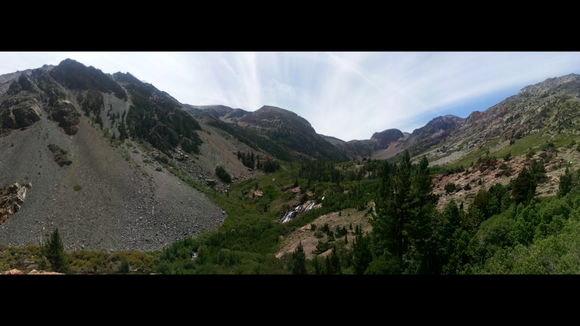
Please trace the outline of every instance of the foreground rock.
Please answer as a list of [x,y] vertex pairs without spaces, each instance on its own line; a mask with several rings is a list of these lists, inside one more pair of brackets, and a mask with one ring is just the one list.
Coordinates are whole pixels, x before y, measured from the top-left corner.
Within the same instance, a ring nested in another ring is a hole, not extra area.
[[[66,274],[54,272],[41,271],[33,270],[29,272],[28,275],[64,275]],[[13,269],[0,274],[3,275],[25,275],[23,272],[17,269]]]

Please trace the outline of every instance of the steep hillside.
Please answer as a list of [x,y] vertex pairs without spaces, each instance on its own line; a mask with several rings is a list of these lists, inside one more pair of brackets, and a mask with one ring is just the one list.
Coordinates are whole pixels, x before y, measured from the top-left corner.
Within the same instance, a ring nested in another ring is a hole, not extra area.
[[446,136],[445,144],[434,146],[422,153],[429,157],[432,165],[448,164],[467,166],[478,158],[487,155],[494,155],[499,157],[509,153],[513,156],[522,154],[532,149],[538,150],[551,141],[562,144],[577,138],[578,132],[576,126],[580,119],[580,75],[572,74],[566,76],[550,79],[535,85],[525,87],[516,95],[512,96],[482,112],[476,111],[470,114],[463,123],[451,129]]
[[[181,104],[151,85],[142,83],[129,74],[106,75],[97,69],[66,59],[55,67],[51,66],[0,76],[0,187],[5,188],[15,184],[26,185],[24,196],[7,192],[1,208],[0,243],[22,246],[41,243],[46,233],[58,227],[68,250],[155,250],[188,236],[194,236],[205,230],[216,229],[227,215],[202,193],[180,179],[191,180],[200,187],[211,184],[224,191],[226,187],[215,177],[215,165],[223,161],[244,171],[236,175],[241,181],[252,175],[233,154],[242,147],[223,145],[221,152],[214,149],[220,140],[202,136],[210,136],[193,117],[181,109]],[[181,177],[174,176],[169,170]]]
[[338,161],[348,159],[345,155],[322,136],[317,134],[308,121],[292,112],[281,108],[265,106],[253,112],[221,106],[194,106],[188,105],[189,112],[193,114],[201,114],[213,118],[206,123],[225,131],[254,149],[254,150],[266,152],[279,159],[288,161],[299,159],[321,159]]

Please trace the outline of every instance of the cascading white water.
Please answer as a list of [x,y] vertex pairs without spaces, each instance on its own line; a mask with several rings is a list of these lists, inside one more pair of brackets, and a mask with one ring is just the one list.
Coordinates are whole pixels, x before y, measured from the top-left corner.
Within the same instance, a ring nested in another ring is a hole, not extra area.
[[[303,205],[297,205],[294,209],[290,211],[285,214],[281,221],[281,223],[285,223],[291,220],[295,213],[299,212],[301,210],[302,206]],[[309,210],[314,206],[315,202],[314,201],[308,205],[304,210],[305,211]]]

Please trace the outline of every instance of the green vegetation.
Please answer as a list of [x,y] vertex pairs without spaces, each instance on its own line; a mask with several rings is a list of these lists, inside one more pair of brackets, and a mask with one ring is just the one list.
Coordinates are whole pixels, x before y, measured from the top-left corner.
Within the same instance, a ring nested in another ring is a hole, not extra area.
[[227,172],[223,166],[219,165],[218,165],[215,170],[216,175],[224,182],[227,183],[231,183],[231,177]]
[[254,128],[242,127],[217,120],[213,120],[208,123],[209,125],[222,129],[232,135],[238,140],[255,150],[262,149],[271,154],[276,158],[283,161],[293,161],[294,157],[290,153],[291,151],[283,146],[271,140],[262,132]]
[[306,256],[303,249],[301,241],[298,246],[296,248],[292,255],[292,274],[298,275],[302,275],[307,274],[306,269]]
[[126,118],[126,125],[120,124],[121,137],[126,137],[128,132],[132,137],[144,140],[150,143],[153,147],[158,149],[166,155],[171,156],[170,151],[179,146],[190,155],[199,154],[199,146],[203,143],[195,131],[202,129],[196,120],[187,113],[179,108],[179,104],[161,94],[153,95],[157,90],[140,82],[136,83],[127,84],[126,88],[129,92],[131,96],[132,104]]
[[447,183],[444,188],[445,190],[448,194],[456,191],[456,185],[453,183]]
[[82,189],[82,187],[81,186],[77,184],[78,185],[76,185],[73,187],[75,191],[78,191]]
[[[48,239],[45,244],[41,246],[41,251],[44,256],[48,261],[50,263],[50,267],[53,271],[61,273],[67,273],[69,270],[69,261],[67,256],[64,250],[63,244],[58,233],[58,228],[48,235]],[[40,267],[41,269],[45,268],[41,262]]]
[[[178,241],[161,251],[149,253],[125,252],[111,254],[84,251],[69,253],[70,273],[144,273],[183,274],[431,274],[516,273],[580,273],[580,264],[569,264],[565,260],[580,252],[580,241],[573,239],[573,233],[580,229],[580,193],[576,190],[580,176],[577,172],[568,170],[560,179],[559,196],[539,200],[534,198],[535,187],[545,176],[542,161],[535,160],[507,186],[499,184],[478,191],[466,211],[452,201],[440,212],[433,208],[438,199],[430,194],[432,190],[431,178],[437,174],[463,171],[463,166],[428,168],[428,160],[423,157],[416,166],[410,163],[409,152],[404,152],[398,165],[387,161],[366,160],[337,163],[321,161],[279,162],[279,169],[243,182],[231,184],[227,195],[217,193],[195,182],[171,160],[164,167],[183,181],[202,192],[227,212],[228,216],[217,231],[204,232],[195,238]],[[360,225],[330,228],[328,224],[315,224],[318,216],[351,208],[371,214],[371,233],[363,233]],[[313,259],[307,259],[301,244],[291,253],[278,258],[273,255],[281,249],[281,238],[306,225],[311,225],[311,231],[318,240]],[[323,204],[321,208],[299,214],[290,221],[282,224],[276,220],[291,208],[287,205],[297,197],[286,189],[299,186],[303,200],[310,199]],[[0,260],[0,269],[6,269],[17,262],[5,253]],[[479,164],[492,163],[495,157],[483,156],[476,159]],[[553,246],[560,245],[569,241],[570,252]],[[460,190],[454,183],[444,189],[450,192]],[[510,171],[509,164],[503,163],[497,171]],[[253,157],[254,168],[266,160]],[[260,197],[248,195],[259,189],[264,194]],[[553,265],[542,265],[541,260],[550,258]],[[541,160],[550,159],[551,154],[547,153]],[[468,183],[463,189],[471,190]],[[374,210],[368,205],[375,202]],[[216,175],[222,171],[216,167]],[[251,153],[243,155],[251,158]]]

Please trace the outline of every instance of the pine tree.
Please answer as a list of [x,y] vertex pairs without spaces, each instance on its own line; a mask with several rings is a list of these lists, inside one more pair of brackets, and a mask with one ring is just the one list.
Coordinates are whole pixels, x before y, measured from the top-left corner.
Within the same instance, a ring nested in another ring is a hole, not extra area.
[[363,236],[361,229],[357,226],[358,231],[355,239],[353,243],[353,265],[355,274],[359,275],[363,275],[368,266],[372,260],[372,255],[369,246],[368,236]]
[[566,167],[565,174],[560,177],[558,195],[558,197],[564,197],[571,189],[571,185],[572,177],[568,167]]
[[341,271],[340,260],[337,253],[336,252],[337,250],[335,245],[330,255],[330,262],[332,266],[332,270],[333,274],[341,274]]
[[528,169],[525,166],[519,174],[515,180],[514,178],[512,193],[513,199],[516,206],[520,203],[524,203],[524,205],[527,205],[531,196],[532,199],[535,192],[537,184],[536,181]]
[[292,273],[298,275],[302,275],[306,274],[306,258],[301,242],[301,240],[299,244],[293,253],[292,258],[293,259],[292,264]]
[[426,157],[422,158],[418,166],[411,166],[409,151],[404,151],[402,161],[396,166],[394,176],[389,165],[383,166],[381,187],[375,199],[376,210],[371,221],[373,229],[371,233],[373,248],[373,256],[378,257],[389,251],[399,261],[400,270],[404,270],[404,266],[412,247],[414,251],[414,256],[420,259],[434,254],[429,243],[432,231],[432,217],[437,213],[432,209],[437,199],[432,193],[432,184],[429,176],[428,161]]
[[330,260],[329,255],[326,255],[325,264],[324,273],[322,274],[329,275],[335,274],[334,273],[331,261]]
[[43,254],[49,262],[53,271],[57,272],[64,273],[68,272],[69,266],[68,258],[67,258],[62,241],[61,241],[57,228],[51,234],[48,238],[47,243],[41,246],[41,250]]
[[316,276],[317,275],[323,274],[321,263],[320,263],[317,255],[316,254],[312,260],[312,264],[314,268]]

